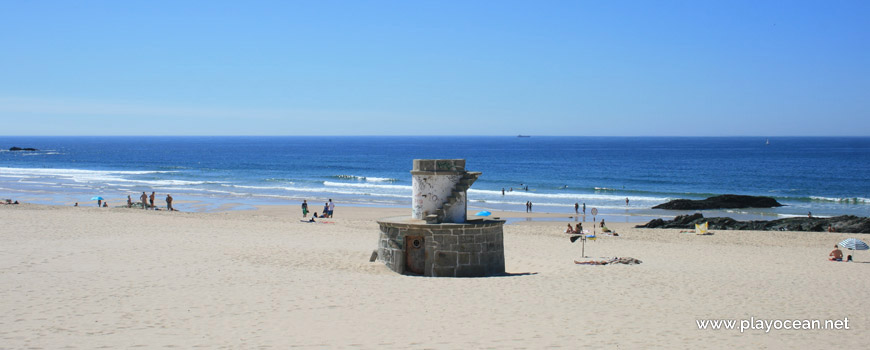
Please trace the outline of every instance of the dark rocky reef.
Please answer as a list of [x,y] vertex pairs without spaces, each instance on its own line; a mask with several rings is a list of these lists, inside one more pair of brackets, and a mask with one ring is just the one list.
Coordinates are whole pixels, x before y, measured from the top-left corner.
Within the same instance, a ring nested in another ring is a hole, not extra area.
[[769,197],[726,194],[712,197],[702,200],[677,199],[653,207],[653,209],[684,210],[724,209],[741,208],[770,208],[784,206],[773,198]]
[[38,149],[32,148],[10,147],[9,151],[38,151]]
[[636,228],[661,228],[684,229],[694,229],[694,225],[707,222],[710,230],[751,230],[774,231],[803,231],[824,232],[831,228],[836,232],[861,233],[870,233],[870,218],[847,215],[828,218],[802,217],[780,219],[767,221],[763,220],[751,221],[739,221],[726,217],[705,218],[700,212],[689,215],[680,215],[669,221],[661,219],[655,219],[643,225],[637,225]]

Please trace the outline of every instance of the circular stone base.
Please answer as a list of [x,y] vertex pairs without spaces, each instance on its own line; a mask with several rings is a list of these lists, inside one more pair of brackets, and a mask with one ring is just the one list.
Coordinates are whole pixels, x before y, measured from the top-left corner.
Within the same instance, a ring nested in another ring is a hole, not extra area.
[[462,223],[427,224],[423,221],[405,217],[398,217],[379,220],[380,234],[378,249],[378,259],[398,273],[436,277],[479,277],[505,274],[503,231],[504,220],[491,219],[483,220],[472,220]]

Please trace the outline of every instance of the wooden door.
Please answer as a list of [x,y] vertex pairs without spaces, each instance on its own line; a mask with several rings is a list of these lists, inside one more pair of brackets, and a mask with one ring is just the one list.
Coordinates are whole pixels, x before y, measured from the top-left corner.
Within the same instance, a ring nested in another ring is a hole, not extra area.
[[406,272],[412,274],[423,275],[425,271],[425,259],[424,238],[421,236],[405,236],[405,262]]

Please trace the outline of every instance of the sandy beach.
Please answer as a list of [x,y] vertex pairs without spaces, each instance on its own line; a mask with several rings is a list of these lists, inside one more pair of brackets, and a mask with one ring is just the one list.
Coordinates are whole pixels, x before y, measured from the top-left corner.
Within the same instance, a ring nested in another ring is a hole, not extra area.
[[[706,237],[674,230],[635,229],[633,223],[608,223],[621,236],[601,238],[584,246],[588,259],[581,257],[581,243],[570,243],[562,221],[523,220],[505,226],[504,239],[507,276],[483,278],[430,278],[399,275],[368,259],[378,242],[377,218],[411,214],[409,209],[339,207],[328,223],[303,223],[296,205],[214,213],[151,211],[119,208],[65,207],[28,204],[0,206],[0,348],[56,349],[95,348],[484,348],[624,348],[771,348],[863,348],[870,323],[866,311],[870,305],[870,252],[852,252],[855,263],[836,263],[825,260],[836,243],[851,236],[867,241],[859,234],[790,232],[720,231]],[[698,319],[765,320],[848,320],[848,329],[779,330],[699,329]],[[620,256],[641,259],[641,265],[582,266],[573,261]],[[527,217],[525,213],[493,213],[501,217]],[[563,214],[535,214],[528,217],[567,217]]]

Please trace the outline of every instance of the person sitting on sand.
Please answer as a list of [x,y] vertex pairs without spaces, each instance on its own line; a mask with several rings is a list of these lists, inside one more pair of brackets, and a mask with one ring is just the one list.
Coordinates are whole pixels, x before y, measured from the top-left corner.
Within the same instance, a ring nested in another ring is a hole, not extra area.
[[316,222],[315,219],[315,218],[319,217],[317,216],[317,212],[314,212],[312,217],[307,221],[310,222]]
[[582,224],[578,222],[576,225],[575,229],[575,233],[580,234],[582,234],[583,228],[582,229]]
[[107,208],[108,207],[107,202],[103,202],[103,206],[101,207]]
[[571,234],[575,233],[575,231],[570,223],[568,223],[567,226],[567,228],[565,232],[567,234]]
[[600,228],[601,226],[602,228],[605,227],[605,221],[606,220],[602,219],[600,224]]
[[830,260],[833,261],[842,261],[843,257],[843,253],[842,252],[837,245],[835,245],[835,249],[828,255],[832,257]]

